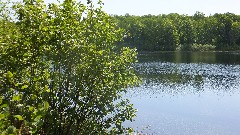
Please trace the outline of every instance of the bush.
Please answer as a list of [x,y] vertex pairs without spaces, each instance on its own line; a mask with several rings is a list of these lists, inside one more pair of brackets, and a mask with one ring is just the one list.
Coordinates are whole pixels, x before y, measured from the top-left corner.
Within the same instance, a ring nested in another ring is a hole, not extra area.
[[191,46],[191,50],[194,51],[211,51],[215,50],[216,46],[207,44],[202,45],[204,44],[194,44]]
[[[130,132],[130,128],[123,127],[122,123],[127,120],[131,120],[135,115],[135,110],[128,100],[122,98],[121,94],[126,93],[126,88],[135,85],[138,81],[133,69],[133,64],[136,60],[136,51],[128,48],[123,48],[119,49],[114,44],[122,38],[123,34],[122,30],[116,28],[115,24],[106,13],[102,11],[102,4],[99,0],[99,8],[95,8],[89,0],[87,5],[70,0],[66,0],[62,3],[45,5],[43,1],[39,0],[35,1],[27,0],[22,3],[13,4],[11,11],[15,11],[17,15],[17,19],[9,19],[14,15],[4,13],[5,17],[1,17],[1,26],[0,31],[3,36],[0,40],[0,96],[0,133],[3,134],[106,134],[120,134]],[[0,11],[3,12],[6,7],[2,6]]]
[[180,45],[178,49],[177,47],[177,50],[186,51],[214,51],[216,47],[217,46],[206,44],[202,45],[204,44],[200,44],[194,43],[195,44],[190,44]]

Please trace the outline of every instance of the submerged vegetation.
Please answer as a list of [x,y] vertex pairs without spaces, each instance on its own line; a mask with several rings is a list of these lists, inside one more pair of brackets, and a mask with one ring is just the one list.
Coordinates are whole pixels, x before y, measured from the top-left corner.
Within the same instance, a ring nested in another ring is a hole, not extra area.
[[118,21],[118,26],[126,30],[126,34],[124,40],[125,41],[120,43],[125,46],[136,47],[140,51],[173,51],[177,50],[188,51],[207,51],[218,50],[222,51],[231,50],[240,50],[240,16],[232,13],[219,14],[215,14],[210,16],[205,16],[202,12],[197,12],[192,16],[184,15],[180,15],[176,13],[169,14],[165,15],[165,14],[154,16],[156,15],[135,16],[127,14],[124,16],[120,16],[116,15],[112,17]]
[[135,111],[129,101],[122,98],[121,94],[125,92],[127,87],[135,85],[138,81],[133,69],[133,64],[136,60],[136,51],[126,47],[120,48],[115,46],[116,42],[119,42],[123,36],[123,31],[117,28],[115,23],[106,13],[102,11],[102,2],[99,1],[96,8],[90,0],[85,4],[79,3],[73,0],[66,0],[61,3],[56,4],[52,3],[47,5],[41,0],[25,0],[21,3],[7,3],[1,2],[0,11],[0,99],[0,134],[62,134],[120,134],[131,132],[130,128],[123,127],[122,122],[130,120],[135,116]]

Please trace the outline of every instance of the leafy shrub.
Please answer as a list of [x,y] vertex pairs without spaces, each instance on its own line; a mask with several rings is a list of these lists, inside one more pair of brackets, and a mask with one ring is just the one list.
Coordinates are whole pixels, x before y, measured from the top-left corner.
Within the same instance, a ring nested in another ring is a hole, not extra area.
[[195,44],[190,44],[180,45],[178,49],[177,47],[177,50],[186,51],[214,51],[216,47],[217,46],[206,44],[202,45],[204,44],[199,44],[193,43]]
[[207,44],[194,44],[191,46],[191,50],[194,51],[211,51],[215,50],[216,46]]
[[[0,30],[1,34],[0,45],[0,125],[0,134],[108,134],[120,134],[130,132],[130,128],[123,127],[122,123],[127,120],[131,120],[135,115],[135,110],[128,100],[122,98],[122,94],[126,92],[126,88],[137,84],[138,79],[133,70],[133,64],[136,60],[136,51],[128,48],[123,48],[119,49],[114,45],[123,37],[123,31],[116,28],[115,24],[107,14],[102,11],[102,4],[100,0],[96,9],[90,0],[87,5],[71,0],[66,0],[62,3],[45,5],[43,1],[39,0],[26,0],[22,3],[14,3],[11,12],[5,12],[6,6],[2,6],[0,12],[5,15],[1,17],[1,26]],[[14,16],[9,14],[14,10],[17,15],[17,19],[10,19]]]

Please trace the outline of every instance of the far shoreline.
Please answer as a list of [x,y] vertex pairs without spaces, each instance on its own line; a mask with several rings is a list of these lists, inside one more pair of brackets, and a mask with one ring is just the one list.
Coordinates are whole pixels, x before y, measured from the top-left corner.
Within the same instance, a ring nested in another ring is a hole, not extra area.
[[206,53],[210,52],[221,53],[239,53],[240,55],[240,50],[232,51],[138,51],[137,49],[138,54],[154,54],[161,53],[165,53],[172,52],[170,53],[175,52],[180,52],[184,53],[185,52],[189,53],[193,52]]

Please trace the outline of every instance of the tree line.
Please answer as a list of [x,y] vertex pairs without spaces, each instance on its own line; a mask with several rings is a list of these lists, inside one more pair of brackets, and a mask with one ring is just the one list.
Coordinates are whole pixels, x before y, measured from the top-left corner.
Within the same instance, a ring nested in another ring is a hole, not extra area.
[[193,16],[185,15],[181,15],[176,13],[156,15],[135,16],[127,14],[123,16],[113,15],[112,17],[116,19],[119,27],[125,29],[125,36],[124,41],[119,43],[119,44],[132,47],[136,47],[140,51],[173,51],[177,50],[188,51],[200,51],[219,50],[223,51],[240,49],[240,15],[236,15],[232,13],[217,14],[206,16],[201,12],[196,12]]

